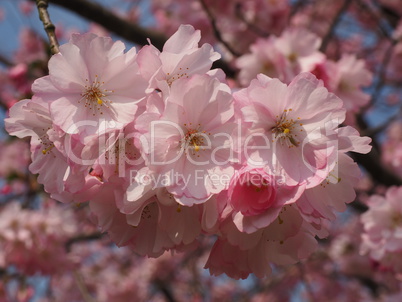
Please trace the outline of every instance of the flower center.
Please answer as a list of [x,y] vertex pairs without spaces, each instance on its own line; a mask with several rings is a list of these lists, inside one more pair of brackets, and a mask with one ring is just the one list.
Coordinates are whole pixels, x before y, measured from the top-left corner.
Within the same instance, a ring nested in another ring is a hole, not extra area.
[[84,102],[84,106],[91,111],[94,117],[98,113],[102,115],[104,107],[109,108],[109,106],[112,102],[107,97],[109,94],[115,92],[112,90],[102,89],[101,86],[105,83],[98,80],[98,75],[95,75],[95,80],[89,84],[89,80],[87,78],[86,81],[88,84],[84,86],[85,91],[81,94],[81,98],[78,103]]
[[396,212],[392,214],[391,219],[391,223],[393,228],[396,228],[401,226],[402,224],[402,214],[397,212]]
[[39,142],[41,143],[43,147],[42,152],[43,155],[49,154],[53,148],[54,147],[54,143],[50,140],[47,131],[51,129],[49,126],[47,129],[43,128],[43,134],[39,137],[38,138]]
[[286,145],[290,148],[294,147],[298,147],[300,143],[297,139],[297,133],[305,130],[300,127],[304,125],[296,120],[300,120],[300,116],[295,120],[287,116],[292,111],[291,107],[290,109],[285,109],[283,113],[279,116],[277,116],[277,121],[275,126],[270,129],[274,135],[274,139],[271,141],[279,140],[282,144],[286,143]]
[[166,80],[169,86],[176,80],[182,78],[189,78],[188,72],[189,68],[188,67],[186,68],[180,68],[179,67],[178,72],[174,73],[166,73]]
[[200,123],[196,128],[192,128],[192,123],[188,124],[190,125],[184,124],[184,126],[187,130],[184,137],[184,138],[182,142],[182,148],[183,148],[187,150],[191,150],[191,154],[193,155],[197,155],[198,158],[200,154],[196,154],[201,150],[205,150],[204,145],[205,147],[207,136],[211,134],[209,132],[207,135],[206,131],[200,131],[201,125]]

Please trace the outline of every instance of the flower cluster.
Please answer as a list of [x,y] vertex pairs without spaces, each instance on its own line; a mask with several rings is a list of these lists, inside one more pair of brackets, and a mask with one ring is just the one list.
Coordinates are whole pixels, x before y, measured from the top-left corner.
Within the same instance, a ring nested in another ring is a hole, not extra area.
[[307,257],[316,247],[315,235],[322,238],[328,234],[327,224],[355,198],[354,186],[360,175],[360,169],[346,153],[350,151],[365,153],[370,151],[369,138],[363,137],[351,126],[339,127],[345,118],[345,109],[342,101],[332,93],[311,73],[299,73],[288,84],[262,74],[256,76],[247,88],[232,92],[227,84],[222,70],[210,68],[221,56],[208,44],[199,45],[201,33],[188,25],[182,25],[168,40],[161,51],[150,44],[137,51],[134,47],[126,52],[123,43],[92,34],[74,35],[49,62],[49,75],[36,80],[32,87],[34,96],[14,104],[6,121],[7,132],[18,137],[31,137],[32,164],[29,171],[39,174],[38,180],[52,197],[65,203],[80,203],[88,201],[93,219],[103,231],[107,232],[118,246],[128,246],[141,255],[158,257],[168,250],[179,251],[195,248],[201,235],[218,235],[205,266],[215,275],[224,273],[234,278],[246,278],[251,272],[261,278],[270,274],[270,264],[287,265]]
[[331,92],[341,98],[347,111],[346,124],[354,125],[354,114],[369,102],[369,95],[363,92],[361,88],[370,84],[372,80],[372,75],[365,65],[365,61],[357,59],[355,55],[349,54],[343,54],[340,60],[336,62],[329,59],[324,53],[319,50],[322,40],[319,36],[302,27],[293,27],[283,31],[279,37],[273,36],[257,39],[255,43],[250,46],[250,53],[244,54],[234,61],[240,71],[238,77],[240,84],[245,86],[260,73],[266,74],[271,77],[280,79],[282,82],[289,83],[293,80],[295,76],[301,72],[311,72],[318,78],[323,81],[324,86]]
[[399,273],[402,273],[402,267],[400,261],[400,257],[402,250],[402,242],[401,238],[402,224],[402,209],[401,205],[402,191],[402,187],[394,187],[389,188],[386,192],[385,196],[376,195],[372,195],[367,202],[369,210],[360,216],[365,231],[362,235],[362,244],[361,249],[362,253],[368,254],[373,259],[378,262],[384,267]]
[[2,208],[0,219],[0,266],[5,268],[5,264],[12,264],[21,272],[30,275],[40,272],[44,274],[55,274],[72,267],[72,263],[69,259],[65,246],[68,240],[77,230],[77,223],[75,220],[71,209],[67,209],[56,206],[52,206],[41,212],[21,208],[18,202],[13,202]]

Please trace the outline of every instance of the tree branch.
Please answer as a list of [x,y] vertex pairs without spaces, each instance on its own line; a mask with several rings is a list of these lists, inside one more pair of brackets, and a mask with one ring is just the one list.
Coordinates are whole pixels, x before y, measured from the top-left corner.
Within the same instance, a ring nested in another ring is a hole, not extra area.
[[96,302],[96,300],[91,296],[85,283],[83,277],[78,270],[73,270],[72,274],[73,274],[74,279],[81,294],[84,301],[87,302]]
[[140,45],[144,45],[148,44],[147,39],[149,38],[154,46],[161,50],[166,40],[165,37],[153,31],[146,30],[137,25],[123,19],[116,15],[99,4],[91,2],[87,0],[49,0],[49,2],[55,4],[71,11],[85,18],[86,19],[101,25],[108,30],[127,40]]
[[368,173],[372,176],[375,181],[384,185],[389,186],[394,186],[392,185],[401,186],[402,184],[402,179],[400,178],[392,172],[387,169],[379,160],[380,156],[374,147],[370,153],[366,154],[353,153],[352,157],[353,157],[355,161],[366,169]]
[[235,6],[235,11],[236,17],[240,19],[241,21],[247,25],[248,29],[252,31],[259,36],[263,37],[267,37],[271,34],[246,20],[243,13],[242,12],[242,4],[240,3],[236,3]]
[[206,4],[204,0],[199,0],[210,21],[214,34],[217,40],[223,44],[232,55],[236,57],[240,56],[240,54],[230,45],[223,39],[219,30],[217,27],[215,18],[214,17]]
[[48,4],[48,0],[36,0],[37,10],[38,8],[39,17],[42,22],[44,26],[44,28],[49,40],[51,53],[55,54],[59,52],[59,45],[55,32],[55,27],[53,23],[51,21],[47,10]]
[[13,64],[9,59],[4,56],[0,54],[0,64],[5,65],[3,66],[9,67],[13,66]]
[[[116,15],[99,4],[91,2],[87,0],[49,0],[49,2],[57,5],[77,14],[86,19],[102,26],[106,29],[129,41],[139,45],[144,45],[148,44],[148,38],[151,40],[152,44],[160,50],[162,50],[163,46],[167,40],[165,36],[150,30],[147,30],[137,25],[127,21]],[[214,63],[212,68],[220,68],[225,72],[228,77],[234,77],[235,72],[224,60],[219,60]]]
[[327,47],[334,33],[337,26],[341,19],[342,14],[347,10],[349,6],[352,2],[352,0],[344,0],[344,2],[342,6],[332,21],[332,22],[326,35],[324,36],[320,49],[321,52],[325,53]]
[[386,50],[384,54],[382,63],[379,68],[378,71],[377,81],[374,87],[374,91],[371,96],[371,99],[369,103],[365,108],[366,110],[375,103],[381,92],[386,80],[386,72],[389,64],[391,60],[393,51],[394,51],[394,47],[397,45],[397,41],[393,40],[392,40],[390,45],[389,46]]
[[96,232],[95,233],[83,235],[81,235],[71,238],[66,242],[65,247],[66,245],[66,250],[69,251],[71,250],[71,246],[75,243],[88,241],[101,239],[103,235],[102,233]]

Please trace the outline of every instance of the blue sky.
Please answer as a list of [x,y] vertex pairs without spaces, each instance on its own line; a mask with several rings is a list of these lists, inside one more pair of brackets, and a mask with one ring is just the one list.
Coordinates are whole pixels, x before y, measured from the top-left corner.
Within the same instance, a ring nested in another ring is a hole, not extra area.
[[[13,52],[18,46],[18,36],[21,29],[25,26],[32,28],[43,37],[46,37],[41,21],[39,19],[35,7],[30,16],[27,17],[22,15],[19,10],[18,5],[24,1],[20,0],[0,0],[0,8],[3,12],[3,18],[0,22],[0,33],[1,37],[6,37],[7,42],[0,45],[0,54],[8,58],[12,58]],[[88,22],[77,15],[55,5],[49,4],[49,14],[52,21],[56,26],[62,24],[66,27],[74,28],[80,31],[85,31],[88,26]],[[129,7],[130,2],[122,0],[92,0],[112,9],[125,10]],[[140,1],[139,3],[141,10],[143,13],[141,20],[141,22],[148,25],[152,23],[153,21],[149,12],[149,1]]]

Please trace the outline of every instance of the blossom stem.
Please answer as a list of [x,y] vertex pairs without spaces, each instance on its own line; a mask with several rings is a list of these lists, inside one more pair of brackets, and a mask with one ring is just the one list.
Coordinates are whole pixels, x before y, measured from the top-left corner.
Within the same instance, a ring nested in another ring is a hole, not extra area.
[[340,9],[332,21],[332,22],[329,27],[327,34],[323,37],[322,43],[320,49],[321,52],[325,53],[327,47],[333,36],[335,32],[335,29],[341,20],[341,16],[347,11],[352,1],[346,0],[345,0]]
[[85,283],[82,274],[77,270],[73,270],[73,275],[79,290],[85,302],[95,302],[95,301],[92,296],[91,296]]
[[200,3],[202,6],[209,19],[215,36],[218,41],[222,43],[233,56],[238,57],[240,56],[240,53],[239,53],[228,43],[223,39],[221,34],[218,28],[217,27],[216,21],[204,0],[200,0]]
[[36,4],[38,9],[39,17],[42,22],[44,26],[45,31],[47,34],[50,44],[50,49],[52,54],[55,54],[59,52],[59,45],[55,32],[55,27],[53,23],[51,21],[47,10],[48,6],[48,0],[36,0]]

